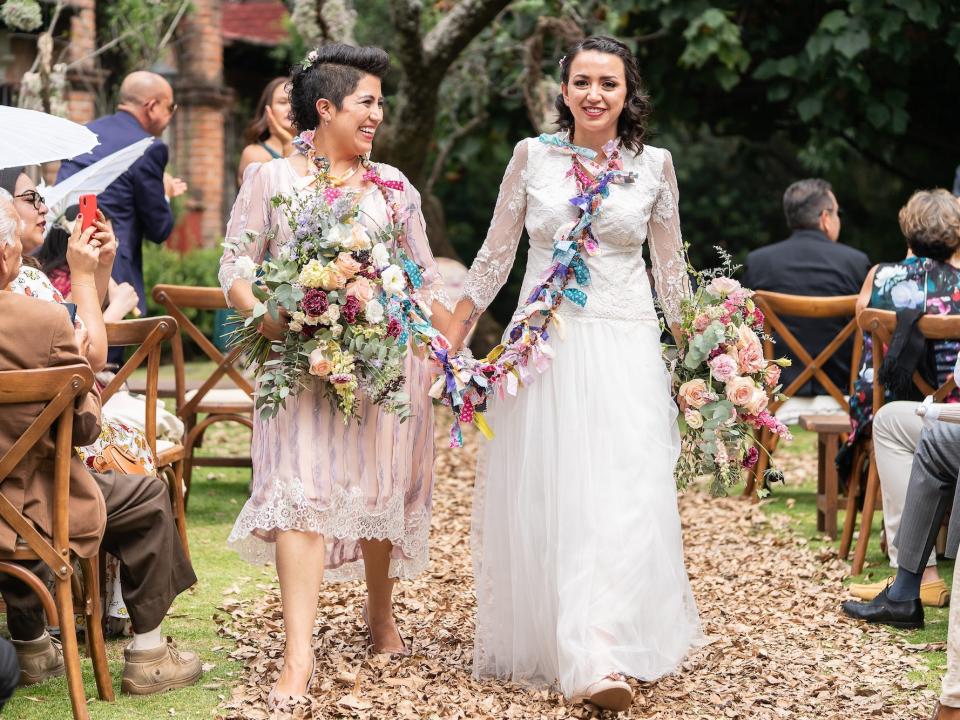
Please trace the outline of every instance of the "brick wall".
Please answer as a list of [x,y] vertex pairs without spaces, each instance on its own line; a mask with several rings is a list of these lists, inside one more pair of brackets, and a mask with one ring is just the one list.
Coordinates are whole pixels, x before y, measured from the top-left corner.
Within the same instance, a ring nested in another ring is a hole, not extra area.
[[[99,87],[103,77],[96,71],[95,59],[87,59],[68,75],[69,83],[67,91],[68,117],[76,122],[85,123],[92,121],[95,116],[95,94],[92,88]],[[73,0],[68,3],[76,9],[70,19],[70,42],[68,47],[67,62],[73,63],[89,55],[96,48],[95,0]]]
[[181,109],[176,120],[175,166],[177,172],[189,185],[187,212],[175,244],[183,249],[198,245],[210,246],[218,242],[223,232],[224,154],[224,120],[231,101],[231,93],[223,87],[223,55],[221,33],[221,0],[193,0],[192,11],[185,16],[178,29],[177,60],[179,71],[175,86],[176,99]]

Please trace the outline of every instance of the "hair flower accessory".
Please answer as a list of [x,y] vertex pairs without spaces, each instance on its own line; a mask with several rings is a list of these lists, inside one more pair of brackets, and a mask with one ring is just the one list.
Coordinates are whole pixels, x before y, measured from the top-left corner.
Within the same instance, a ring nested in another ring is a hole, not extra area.
[[317,60],[319,56],[317,50],[315,49],[309,52],[306,56],[302,62],[302,69],[306,70],[312,66]]

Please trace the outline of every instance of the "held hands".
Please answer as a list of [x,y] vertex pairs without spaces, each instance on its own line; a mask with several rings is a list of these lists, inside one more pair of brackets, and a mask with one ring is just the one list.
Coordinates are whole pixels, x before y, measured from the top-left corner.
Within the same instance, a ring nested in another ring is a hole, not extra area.
[[81,281],[91,281],[99,265],[101,248],[99,243],[92,243],[91,239],[97,230],[96,224],[81,232],[81,223],[76,222],[68,242],[66,257],[67,263],[71,273],[71,281],[75,284]]
[[186,182],[179,178],[171,176],[170,174],[165,172],[163,176],[163,182],[165,195],[170,199],[177,197],[185,192],[189,188]]
[[289,315],[283,308],[280,308],[279,319],[276,320],[268,313],[262,317],[258,327],[260,333],[272,341],[279,341],[284,338],[288,329]]
[[128,283],[111,284],[109,292],[109,305],[117,307],[121,312],[121,316],[125,316],[138,307],[139,301],[139,297],[134,287]]

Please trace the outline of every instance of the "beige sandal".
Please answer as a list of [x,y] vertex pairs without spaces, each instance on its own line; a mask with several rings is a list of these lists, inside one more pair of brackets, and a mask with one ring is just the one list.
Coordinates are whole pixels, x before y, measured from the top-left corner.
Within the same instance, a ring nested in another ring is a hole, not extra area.
[[616,673],[612,673],[593,683],[587,687],[583,695],[586,700],[592,704],[603,709],[619,712],[627,710],[633,702],[632,692],[623,675]]

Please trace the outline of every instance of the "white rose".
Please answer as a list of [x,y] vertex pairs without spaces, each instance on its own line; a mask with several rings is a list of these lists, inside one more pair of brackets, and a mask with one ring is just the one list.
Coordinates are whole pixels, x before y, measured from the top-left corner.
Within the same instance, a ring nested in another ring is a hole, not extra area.
[[376,324],[380,323],[384,317],[384,307],[375,299],[368,301],[364,311],[366,319],[369,323]]
[[330,328],[333,338],[337,339],[342,335],[343,331],[343,326],[335,322]]
[[238,277],[247,280],[251,280],[255,277],[257,266],[251,258],[247,256],[239,256],[234,263],[234,267]]
[[331,304],[325,312],[320,316],[320,320],[323,324],[334,325],[339,320],[340,314],[339,305],[335,304]]
[[397,266],[391,264],[382,271],[381,279],[385,293],[396,295],[403,292],[406,285],[406,281],[402,270]]
[[329,229],[324,240],[321,244],[325,247],[348,247],[351,237],[351,227],[342,223],[338,223]]
[[379,271],[388,266],[390,262],[389,253],[385,245],[379,242],[371,249],[371,258],[373,263]]

